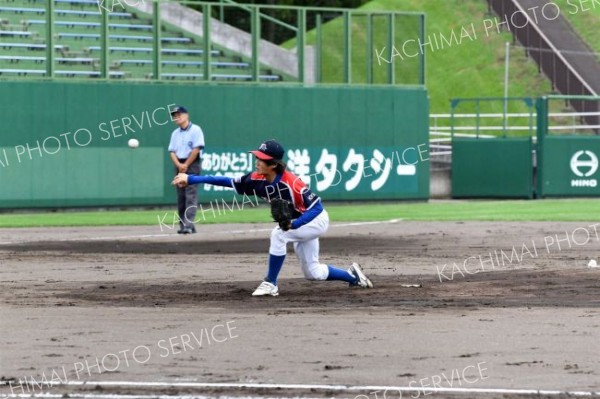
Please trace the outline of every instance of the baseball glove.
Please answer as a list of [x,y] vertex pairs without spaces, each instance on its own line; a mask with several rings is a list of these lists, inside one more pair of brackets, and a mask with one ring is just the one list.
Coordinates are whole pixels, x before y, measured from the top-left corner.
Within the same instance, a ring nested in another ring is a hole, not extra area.
[[271,209],[271,214],[275,222],[277,222],[282,230],[286,231],[290,229],[292,214],[290,207],[290,202],[279,198],[275,198],[270,201]]

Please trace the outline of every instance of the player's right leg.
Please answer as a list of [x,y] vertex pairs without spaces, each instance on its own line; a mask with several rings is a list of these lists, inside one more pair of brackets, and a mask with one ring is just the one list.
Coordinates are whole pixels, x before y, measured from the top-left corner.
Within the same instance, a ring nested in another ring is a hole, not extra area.
[[365,288],[372,288],[373,286],[371,282],[362,271],[359,264],[353,263],[349,270],[344,270],[331,265],[327,265],[319,262],[319,241],[317,237],[316,239],[294,243],[294,248],[302,268],[303,273],[305,277],[310,280],[319,280],[342,281],[347,282],[352,286],[359,286]]

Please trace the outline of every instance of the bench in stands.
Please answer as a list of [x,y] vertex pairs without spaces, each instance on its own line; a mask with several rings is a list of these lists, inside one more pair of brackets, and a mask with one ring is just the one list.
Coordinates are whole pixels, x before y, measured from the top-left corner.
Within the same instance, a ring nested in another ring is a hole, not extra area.
[[[153,49],[148,47],[109,47],[109,52],[111,53],[116,52],[137,53],[141,52],[146,53],[152,53]],[[101,51],[102,50],[101,46],[91,46],[87,48],[89,52],[97,51]]]
[[[117,41],[136,40],[139,42],[153,42],[153,36],[137,35],[124,35],[110,34],[109,38]],[[98,40],[101,38],[101,34],[81,33],[71,33],[61,32],[57,34],[59,38],[63,38],[86,39],[93,39]],[[169,37],[160,39],[164,42],[169,42],[190,43],[192,39],[186,38]]]
[[[56,9],[55,13],[62,16],[68,15],[88,17],[86,16],[99,16],[102,14],[97,11],[86,11],[72,10]],[[109,17],[127,18],[128,20],[134,16],[130,13],[124,12],[110,12]]]
[[18,63],[21,61],[33,61],[36,63],[41,63],[45,62],[46,58],[46,57],[23,56],[10,56],[2,55],[4,56],[0,56],[0,60],[6,60],[12,63]]
[[[17,43],[4,43],[0,42],[0,48],[10,49],[15,48],[24,48],[28,50],[45,50],[47,45],[43,44],[39,44]],[[68,50],[68,47],[63,45],[56,45],[54,46],[55,50]]]
[[98,6],[98,0],[54,0],[56,4],[57,3],[77,4],[86,4]]
[[[19,69],[0,69],[0,75],[7,74],[16,74],[20,76],[33,75],[45,76],[47,71],[43,70]],[[100,77],[101,75],[99,71],[68,71],[60,70],[54,72],[56,76],[61,76],[74,77],[78,76],[93,77]],[[110,71],[108,75],[112,78],[122,78],[126,76],[125,72],[117,71]]]
[[0,30],[0,37],[30,37],[32,36],[32,32],[20,31],[8,31]]
[[[70,77],[80,76],[93,77],[100,77],[101,73],[98,71],[64,71],[55,71],[55,75],[58,75]],[[110,77],[121,78],[125,77],[125,72],[117,71],[110,71],[109,74]]]
[[[164,49],[164,47],[161,51],[162,54],[179,55],[183,54],[188,55],[202,55],[204,52],[204,50],[184,49]],[[222,52],[215,50],[211,50],[211,55],[214,56],[220,56]]]
[[94,58],[78,57],[68,58],[70,57],[58,57],[54,60],[60,64],[75,64],[88,65],[92,64],[96,61],[100,61],[99,60]]
[[[97,28],[101,27],[101,22],[93,22],[71,21],[56,21],[55,24],[57,26],[76,27]],[[142,30],[147,30],[152,31],[152,25],[138,24],[109,23],[109,28],[113,29],[117,29]],[[46,20],[26,20],[23,24],[30,25],[42,25],[46,24]]]
[[[202,61],[195,61],[173,60],[163,60],[161,65],[174,65],[180,67],[184,67],[188,66],[201,68],[204,64]],[[247,68],[251,65],[250,64],[241,62],[224,62],[216,61],[210,63],[211,66],[217,68],[238,68],[242,69]],[[149,65],[153,64],[153,60],[131,59],[124,60],[114,61],[119,64],[127,64],[139,66],[145,65]]]
[[0,75],[7,73],[21,75],[25,76],[29,74],[36,75],[45,75],[47,71],[43,70],[35,70],[15,69],[0,69]]
[[35,14],[41,15],[45,14],[45,9],[43,8],[32,8],[12,7],[0,7],[0,12],[12,12],[16,14],[33,13],[37,13]]
[[[241,75],[227,74],[212,74],[212,78],[213,80],[244,81],[251,81],[253,76],[245,74]],[[184,78],[188,80],[194,80],[203,78],[203,74],[183,73],[161,73],[161,78],[168,79]],[[267,81],[277,81],[281,80],[280,76],[274,75],[260,75],[258,80]],[[144,76],[148,79],[152,79],[154,74],[150,73]]]
[[[252,75],[246,74],[241,75],[233,74],[213,74],[212,77],[215,80],[235,80],[252,81]],[[278,75],[259,75],[259,80],[266,81],[277,81],[281,79]]]

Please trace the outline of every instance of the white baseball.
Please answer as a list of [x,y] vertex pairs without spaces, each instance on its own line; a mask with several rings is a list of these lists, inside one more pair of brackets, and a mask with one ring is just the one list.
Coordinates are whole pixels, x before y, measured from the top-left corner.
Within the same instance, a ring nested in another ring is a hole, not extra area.
[[138,148],[139,146],[139,141],[136,139],[133,138],[128,141],[128,146],[131,148]]

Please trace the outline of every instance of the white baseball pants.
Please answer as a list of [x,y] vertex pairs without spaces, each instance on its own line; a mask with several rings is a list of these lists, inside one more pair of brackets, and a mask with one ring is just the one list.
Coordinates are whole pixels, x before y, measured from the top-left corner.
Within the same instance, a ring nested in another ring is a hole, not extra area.
[[300,228],[286,231],[281,230],[279,227],[274,228],[271,233],[269,253],[276,256],[282,256],[287,254],[287,243],[292,242],[294,246],[294,250],[300,263],[305,278],[309,280],[326,280],[328,276],[329,272],[327,265],[319,263],[319,237],[328,230],[329,218],[327,211],[323,210],[315,219]]

